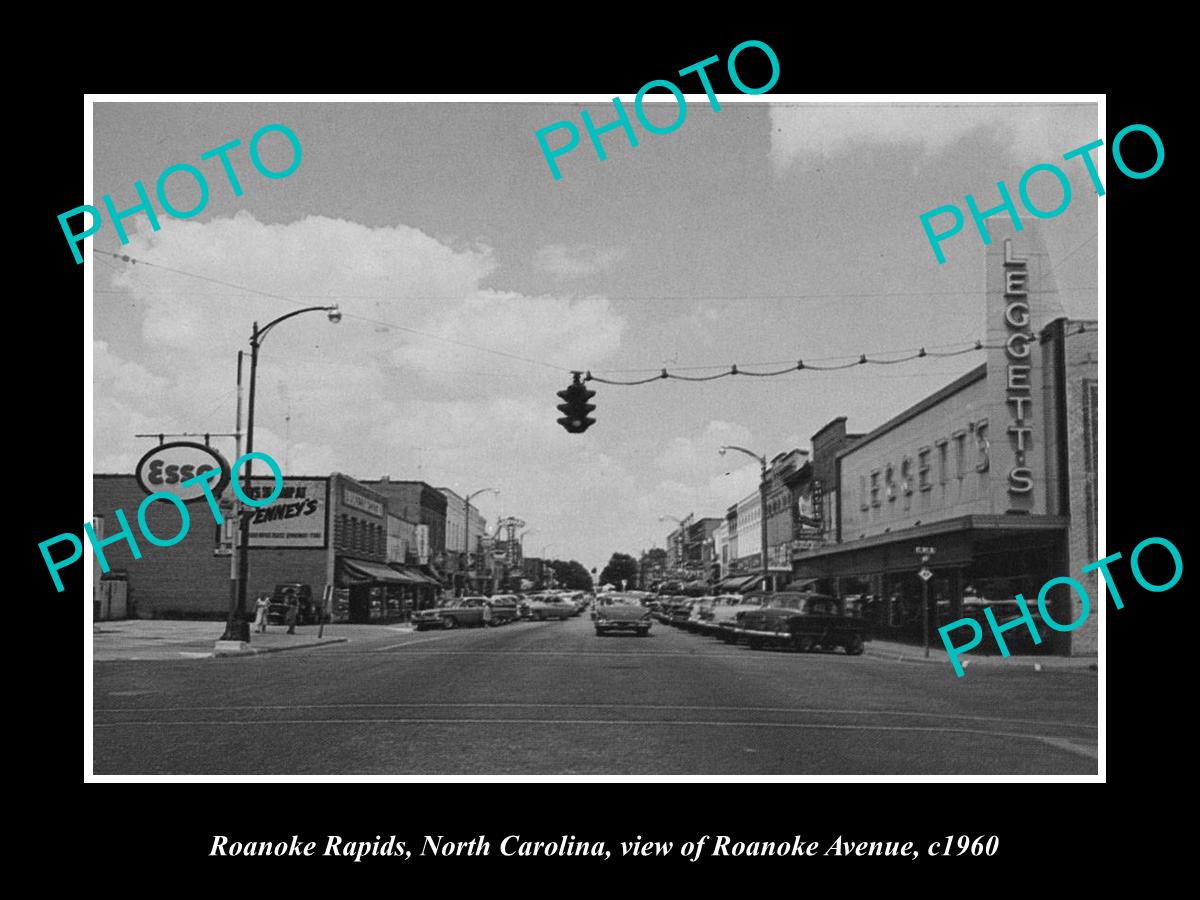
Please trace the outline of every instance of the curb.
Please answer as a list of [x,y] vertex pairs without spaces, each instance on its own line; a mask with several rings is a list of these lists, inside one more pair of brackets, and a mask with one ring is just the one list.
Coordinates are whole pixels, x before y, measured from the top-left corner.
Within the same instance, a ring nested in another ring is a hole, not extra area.
[[349,638],[339,637],[314,642],[257,649],[252,647],[244,651],[216,653],[211,654],[213,658],[242,657],[327,646],[328,645],[348,642]]
[[[969,669],[972,664],[986,666],[1003,666],[1021,668],[1033,668],[1039,671],[1056,670],[1070,670],[1098,671],[1098,662],[1062,663],[1046,662],[1045,658],[1033,657],[982,657],[972,658],[968,656],[963,660],[965,669]],[[926,658],[922,655],[911,655],[870,649],[869,647],[863,651],[865,656],[891,661],[927,664],[939,664],[951,667],[949,657],[938,658],[932,657]]]

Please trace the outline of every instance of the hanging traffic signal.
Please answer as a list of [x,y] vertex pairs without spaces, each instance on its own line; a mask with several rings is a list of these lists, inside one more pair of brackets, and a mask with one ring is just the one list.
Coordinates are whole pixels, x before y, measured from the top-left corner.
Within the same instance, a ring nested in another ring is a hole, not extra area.
[[589,389],[581,382],[581,372],[573,372],[573,384],[556,394],[564,401],[556,407],[564,416],[556,421],[570,433],[582,433],[596,421],[587,415],[595,409],[595,405],[587,402],[596,392]]

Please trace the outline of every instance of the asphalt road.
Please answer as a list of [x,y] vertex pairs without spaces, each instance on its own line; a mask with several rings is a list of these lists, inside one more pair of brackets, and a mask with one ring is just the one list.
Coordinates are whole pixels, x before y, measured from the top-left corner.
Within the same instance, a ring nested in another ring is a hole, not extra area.
[[405,633],[382,627],[350,643],[251,657],[199,660],[98,662],[94,668],[94,770],[95,774],[1093,774],[1097,772],[1097,673],[979,666],[959,680],[944,666],[830,654],[754,651],[655,624],[651,637],[595,636],[588,615],[562,622],[521,622],[497,628]]

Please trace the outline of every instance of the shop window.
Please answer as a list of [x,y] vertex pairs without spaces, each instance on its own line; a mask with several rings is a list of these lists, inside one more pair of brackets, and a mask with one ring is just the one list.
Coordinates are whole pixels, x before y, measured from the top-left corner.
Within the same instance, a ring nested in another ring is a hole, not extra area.
[[929,458],[931,454],[931,448],[927,446],[918,449],[917,466],[918,488],[922,491],[926,491],[931,490],[933,486],[930,477],[930,467]]

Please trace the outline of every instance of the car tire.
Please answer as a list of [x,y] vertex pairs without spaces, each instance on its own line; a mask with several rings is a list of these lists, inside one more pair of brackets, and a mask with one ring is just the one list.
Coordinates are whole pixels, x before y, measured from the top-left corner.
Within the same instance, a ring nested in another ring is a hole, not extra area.
[[855,635],[844,644],[845,651],[847,655],[862,655],[864,651],[864,642],[861,636]]
[[793,645],[798,652],[806,653],[811,652],[814,648],[814,639],[810,636],[799,636],[794,639]]
[[443,629],[451,630],[457,627],[457,621],[455,618],[447,616],[442,619]]
[[639,637],[648,637],[651,631],[647,628],[639,630]]
[[606,635],[606,631],[602,629],[598,628],[595,629],[596,635],[597,636],[604,636]]

